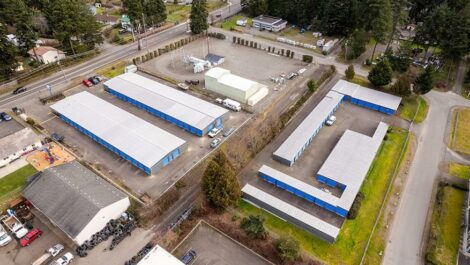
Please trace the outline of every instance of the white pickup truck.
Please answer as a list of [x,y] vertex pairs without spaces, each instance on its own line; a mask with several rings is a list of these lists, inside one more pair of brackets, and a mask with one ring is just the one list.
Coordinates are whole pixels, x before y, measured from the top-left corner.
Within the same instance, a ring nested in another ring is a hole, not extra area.
[[5,246],[11,242],[12,240],[12,239],[8,234],[4,227],[0,223],[0,246]]
[[25,236],[28,232],[28,231],[18,219],[15,215],[10,216],[6,215],[2,216],[0,219],[5,226],[19,239]]

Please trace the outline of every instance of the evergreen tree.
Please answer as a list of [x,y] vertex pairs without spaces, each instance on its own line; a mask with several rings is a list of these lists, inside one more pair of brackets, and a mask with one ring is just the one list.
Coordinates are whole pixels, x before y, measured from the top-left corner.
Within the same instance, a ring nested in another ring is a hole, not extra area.
[[411,82],[409,77],[405,73],[398,78],[398,79],[392,86],[392,91],[393,91],[397,94],[404,97],[409,97],[411,94]]
[[166,7],[163,1],[161,0],[147,0],[144,5],[144,12],[146,16],[146,21],[147,25],[152,25],[161,23],[165,21],[167,17],[166,11]]
[[374,86],[379,87],[384,86],[390,83],[392,79],[392,75],[393,71],[390,64],[387,59],[384,59],[375,66],[372,69],[369,73],[368,78],[368,79]]
[[195,34],[199,34],[203,32],[208,29],[209,26],[207,22],[208,14],[207,8],[206,5],[206,0],[193,0],[191,9],[190,20],[190,26],[191,32]]
[[345,71],[345,75],[347,79],[347,80],[351,80],[354,79],[355,73],[354,67],[351,63]]
[[268,5],[267,0],[246,0],[245,3],[246,10],[250,16],[255,17],[261,15],[267,14],[268,10]]
[[300,249],[299,242],[289,237],[281,237],[276,243],[276,250],[278,251],[278,255],[280,259],[286,262],[293,262],[297,260],[299,258],[300,254]]
[[0,23],[0,75],[5,79],[9,79],[17,66],[17,61],[15,57],[17,53],[16,47],[6,38],[7,32],[6,28],[4,24]]
[[68,1],[56,0],[50,0],[47,5],[44,11],[48,24],[54,35],[61,43],[65,47],[70,51],[73,49],[72,42],[76,42],[78,40],[89,49],[93,49],[96,44],[104,42],[101,33],[101,27],[92,14],[89,8],[83,0]]
[[368,6],[366,13],[367,22],[366,23],[367,29],[371,31],[371,35],[375,42],[375,43],[371,57],[371,61],[374,59],[375,51],[378,43],[384,43],[388,35],[391,30],[392,23],[391,8],[389,0],[367,0]]
[[349,60],[355,59],[357,58],[366,51],[366,46],[368,42],[368,36],[366,32],[362,29],[357,29],[359,30],[355,30],[350,39],[348,42],[348,46],[346,48],[346,58]]
[[327,35],[335,35],[346,36],[352,32],[356,25],[355,23],[356,19],[355,15],[356,13],[356,0],[331,0],[327,1],[324,12],[322,16],[321,23],[321,27],[322,31]]
[[387,44],[387,48],[385,49],[388,49],[395,36],[397,32],[397,28],[403,23],[406,21],[407,17],[407,8],[409,4],[409,0],[391,0],[391,6],[392,26],[388,43]]
[[144,11],[143,5],[141,0],[123,0],[122,3],[124,10],[125,14],[127,14],[132,24],[136,27],[140,24],[139,23],[143,24],[142,21],[142,15]]
[[416,93],[425,94],[427,93],[433,88],[434,84],[434,79],[433,75],[434,71],[429,65],[418,77],[415,82],[415,86],[414,88]]
[[213,159],[209,163],[204,173],[202,183],[202,189],[208,202],[218,211],[223,211],[228,207],[236,204],[241,196],[241,192],[238,180],[236,177],[234,170],[232,166],[223,152],[219,151]]
[[259,239],[265,239],[267,235],[267,232],[265,231],[264,224],[264,218],[260,216],[256,216],[250,215],[248,218],[244,217],[241,223],[241,227],[246,233],[254,238]]

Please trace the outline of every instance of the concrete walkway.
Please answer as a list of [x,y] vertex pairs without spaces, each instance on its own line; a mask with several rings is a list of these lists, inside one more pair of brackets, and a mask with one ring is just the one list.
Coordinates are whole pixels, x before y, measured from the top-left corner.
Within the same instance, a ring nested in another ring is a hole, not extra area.
[[21,157],[17,160],[16,160],[9,164],[4,167],[0,168],[0,179],[5,176],[27,165],[28,163],[25,157]]
[[409,172],[408,181],[403,191],[401,201],[392,226],[384,256],[383,264],[397,265],[402,264],[412,265],[419,264],[424,264],[424,257],[423,248],[426,239],[425,230],[429,206],[431,199],[434,183],[440,175],[439,165],[448,155],[446,141],[446,130],[450,120],[450,111],[456,106],[470,106],[470,101],[464,99],[458,95],[452,92],[440,92],[432,91],[425,96],[430,104],[428,116],[424,122],[412,128],[412,132],[417,136],[418,146]]

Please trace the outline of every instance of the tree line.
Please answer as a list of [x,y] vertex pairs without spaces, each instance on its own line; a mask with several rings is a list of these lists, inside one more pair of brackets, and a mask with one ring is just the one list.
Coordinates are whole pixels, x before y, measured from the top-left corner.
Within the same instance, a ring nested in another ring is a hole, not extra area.
[[[84,0],[71,0],[67,1],[59,0],[0,0],[0,75],[6,79],[10,78],[18,64],[17,58],[20,56],[26,57],[28,51],[35,46],[37,41],[40,36],[50,38],[54,38],[58,40],[63,50],[69,54],[78,53],[93,49],[96,44],[102,43],[103,39],[100,31],[101,27],[92,14],[90,9]],[[10,32],[14,34],[18,43],[17,47],[5,37]]]

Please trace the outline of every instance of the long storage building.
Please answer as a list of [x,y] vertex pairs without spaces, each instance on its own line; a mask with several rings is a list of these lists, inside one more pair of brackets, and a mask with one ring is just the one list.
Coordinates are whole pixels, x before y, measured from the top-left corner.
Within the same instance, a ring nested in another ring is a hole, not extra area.
[[182,154],[185,150],[187,146],[185,141],[117,107],[85,91],[66,98],[56,103],[51,106],[52,110],[63,120],[78,130],[102,145],[125,159],[148,174],[154,173]]
[[247,201],[252,203],[297,226],[309,232],[330,243],[334,243],[341,229],[312,215],[296,207],[273,196],[247,183],[242,189],[243,197]]
[[393,115],[397,110],[399,106],[401,101],[401,97],[395,96],[390,94],[375,90],[367,88],[361,86],[344,80],[339,80],[331,90],[345,95],[344,100],[350,101],[352,103],[360,106],[378,111],[386,114]]
[[324,125],[325,121],[336,111],[343,99],[344,95],[331,90],[320,102],[314,109],[291,134],[273,154],[274,158],[280,162],[289,166],[292,166],[296,160],[298,160],[301,155]]
[[104,83],[104,86],[107,91],[122,100],[130,103],[185,130],[199,136],[203,136],[213,128],[222,126],[223,120],[229,111],[226,109],[165,85],[134,73],[125,73],[109,80]]

